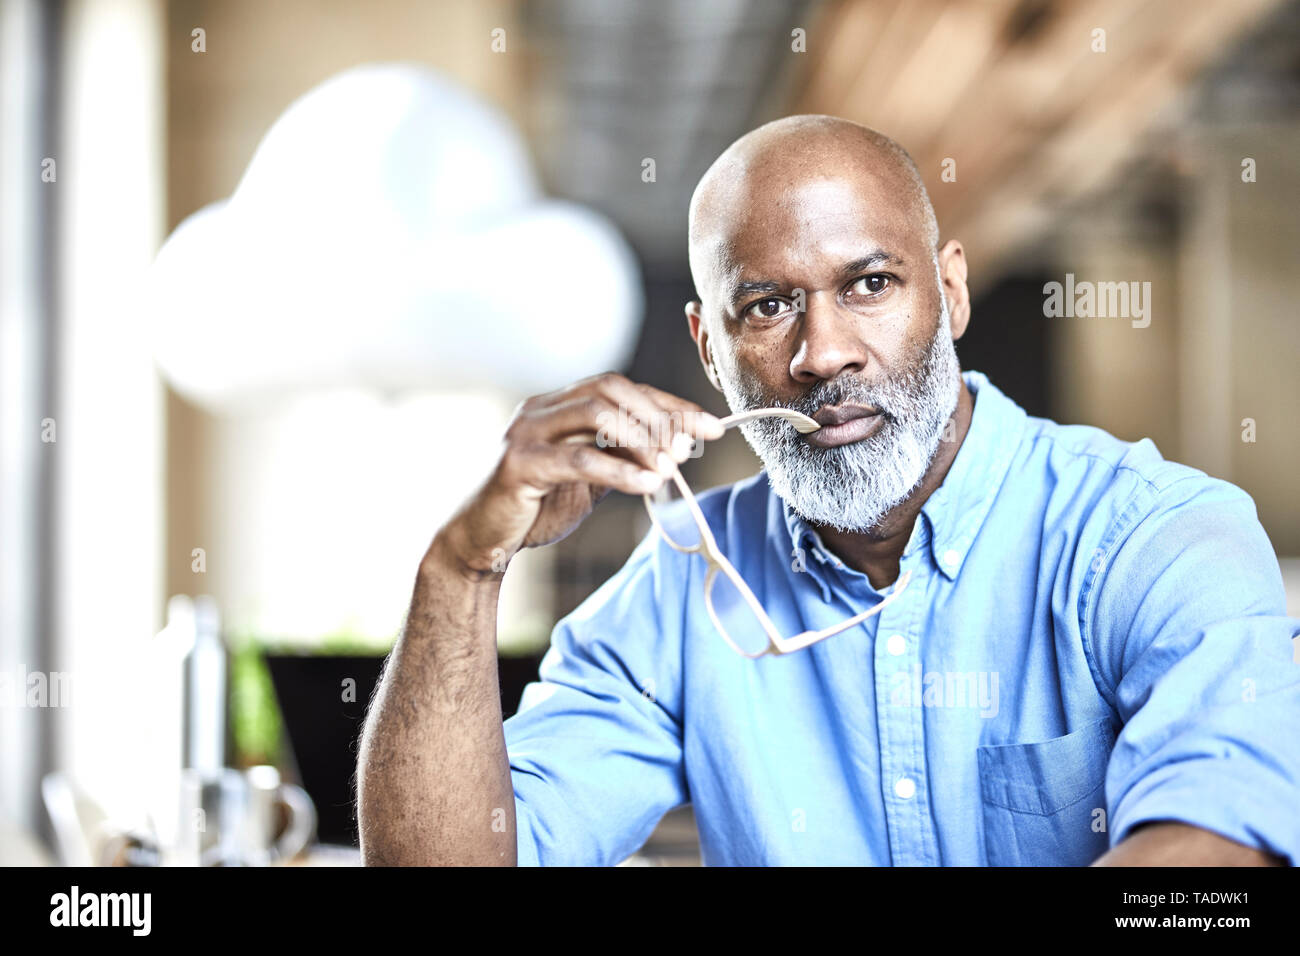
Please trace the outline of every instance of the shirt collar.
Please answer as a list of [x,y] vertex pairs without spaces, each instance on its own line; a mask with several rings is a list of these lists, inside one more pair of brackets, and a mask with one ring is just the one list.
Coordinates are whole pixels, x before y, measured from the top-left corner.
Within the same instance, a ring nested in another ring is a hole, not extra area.
[[[979,371],[966,371],[963,378],[974,397],[975,404],[969,429],[943,483],[925,503],[904,552],[905,557],[928,543],[934,563],[947,578],[955,579],[1004,479],[1020,441],[1027,416],[1023,409],[999,390]],[[783,511],[793,550],[800,551],[805,538],[810,539],[815,549],[823,546],[814,528],[782,501]]]

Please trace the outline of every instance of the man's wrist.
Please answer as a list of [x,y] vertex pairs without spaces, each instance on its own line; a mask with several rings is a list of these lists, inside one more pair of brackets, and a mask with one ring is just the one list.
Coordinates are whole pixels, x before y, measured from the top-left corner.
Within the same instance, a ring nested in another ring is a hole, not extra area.
[[504,562],[499,570],[492,567],[480,568],[473,565],[464,557],[465,551],[461,544],[460,527],[453,522],[445,526],[436,533],[420,564],[419,575],[422,580],[455,580],[478,587],[494,588],[499,586],[504,575]]

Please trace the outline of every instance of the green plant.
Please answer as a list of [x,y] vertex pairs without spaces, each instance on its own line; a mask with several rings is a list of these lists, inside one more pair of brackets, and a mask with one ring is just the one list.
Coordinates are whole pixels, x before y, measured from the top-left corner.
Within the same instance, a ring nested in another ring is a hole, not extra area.
[[236,764],[242,766],[261,764],[281,765],[284,743],[282,720],[269,672],[262,650],[253,639],[241,639],[231,648],[230,679],[231,724]]

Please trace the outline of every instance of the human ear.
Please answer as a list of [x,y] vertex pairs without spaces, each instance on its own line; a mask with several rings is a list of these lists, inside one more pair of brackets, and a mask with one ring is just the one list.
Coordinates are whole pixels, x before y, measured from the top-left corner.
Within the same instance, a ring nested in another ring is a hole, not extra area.
[[954,340],[960,339],[967,327],[971,316],[970,297],[967,281],[967,263],[964,256],[964,249],[958,240],[949,240],[939,251],[938,258],[941,287],[940,291],[947,299],[950,315],[952,336]]
[[702,304],[697,300],[692,300],[685,305],[685,313],[692,338],[696,344],[701,363],[710,382],[716,390],[722,391],[716,372],[708,331],[702,319]]

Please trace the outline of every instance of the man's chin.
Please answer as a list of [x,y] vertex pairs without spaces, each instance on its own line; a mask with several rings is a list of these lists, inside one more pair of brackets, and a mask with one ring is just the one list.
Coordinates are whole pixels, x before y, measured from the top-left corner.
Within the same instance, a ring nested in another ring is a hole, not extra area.
[[786,499],[791,509],[807,523],[818,528],[832,529],[837,532],[860,535],[869,538],[884,537],[880,529],[887,512],[868,524],[854,521],[846,521],[846,515],[843,511],[830,513],[823,512],[818,509],[803,509],[796,503]]
[[879,486],[860,471],[864,467],[871,467],[856,459],[857,450],[871,445],[871,437],[861,441],[825,449],[807,449],[817,459],[829,465],[833,459],[839,459],[827,471],[812,478],[808,472],[813,459],[806,456],[792,466],[775,471],[769,467],[767,473],[772,489],[804,520],[814,525],[832,528],[838,531],[876,537],[890,513],[909,498],[924,479],[928,468],[922,468],[914,480],[910,480],[913,468],[906,469],[908,477],[897,475]]

